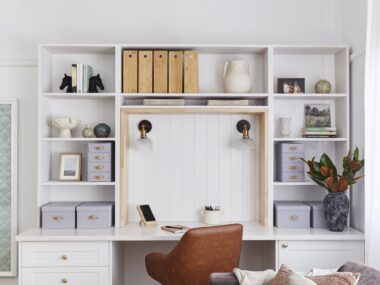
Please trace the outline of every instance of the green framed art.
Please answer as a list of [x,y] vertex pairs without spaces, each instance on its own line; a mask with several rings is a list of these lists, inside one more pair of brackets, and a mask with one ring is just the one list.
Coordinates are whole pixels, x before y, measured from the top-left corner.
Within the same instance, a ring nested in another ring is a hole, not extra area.
[[17,272],[17,248],[15,238],[17,231],[17,99],[8,99],[0,98],[0,276],[16,276]]

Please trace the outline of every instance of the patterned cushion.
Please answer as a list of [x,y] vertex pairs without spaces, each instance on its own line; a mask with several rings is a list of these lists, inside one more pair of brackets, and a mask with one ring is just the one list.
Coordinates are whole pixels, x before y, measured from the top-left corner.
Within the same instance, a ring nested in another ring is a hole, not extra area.
[[[318,285],[356,285],[360,276],[360,273],[342,272],[337,272],[328,275],[320,276],[306,276],[311,280]],[[286,285],[285,281],[288,273],[290,270],[286,265],[282,265],[274,279],[268,285]]]
[[284,285],[316,285],[316,283],[296,272],[291,270],[289,270],[286,276]]

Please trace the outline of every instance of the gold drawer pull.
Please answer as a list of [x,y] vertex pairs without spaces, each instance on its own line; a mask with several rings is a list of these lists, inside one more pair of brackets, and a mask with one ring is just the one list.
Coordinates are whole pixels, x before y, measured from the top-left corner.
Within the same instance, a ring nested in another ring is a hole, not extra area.
[[284,243],[280,246],[283,248],[288,248],[288,244],[286,243]]
[[95,159],[98,160],[103,160],[104,158],[104,156],[95,156]]
[[288,158],[290,159],[289,160],[293,161],[298,160],[298,157],[292,156]]
[[67,255],[62,255],[61,259],[63,260],[67,260],[68,259]]
[[87,218],[90,220],[98,220],[98,217],[96,215],[92,215]]
[[298,178],[298,176],[297,175],[293,175],[289,177],[291,180],[294,180]]
[[297,166],[289,166],[288,169],[291,170],[296,170],[300,168]]
[[94,148],[99,151],[101,150],[104,150],[104,146],[98,146]]
[[69,282],[68,281],[67,278],[64,278],[60,281],[65,284]]
[[290,215],[290,220],[294,221],[298,220],[299,216],[298,218],[298,215],[292,215],[291,217]]
[[96,168],[94,169],[100,170],[104,169],[104,166],[98,165],[94,167]]
[[104,179],[104,176],[103,175],[99,175],[94,177],[96,178],[94,179],[99,180]]
[[62,216],[55,216],[51,218],[54,219],[52,220],[59,222],[63,220],[65,218]]
[[299,148],[295,146],[290,146],[292,147],[288,147],[290,148],[288,149],[293,151],[298,149]]

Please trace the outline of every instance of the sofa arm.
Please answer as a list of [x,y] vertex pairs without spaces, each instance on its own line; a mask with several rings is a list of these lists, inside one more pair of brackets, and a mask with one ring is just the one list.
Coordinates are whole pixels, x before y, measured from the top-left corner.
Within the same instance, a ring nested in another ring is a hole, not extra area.
[[210,277],[209,285],[239,285],[239,283],[237,279],[233,273],[212,273]]

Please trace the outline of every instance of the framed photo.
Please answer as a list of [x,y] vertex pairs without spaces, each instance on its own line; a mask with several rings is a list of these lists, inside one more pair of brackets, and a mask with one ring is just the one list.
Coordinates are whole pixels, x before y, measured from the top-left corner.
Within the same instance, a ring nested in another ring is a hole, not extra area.
[[303,78],[278,78],[278,93],[283,94],[301,94],[305,93],[305,79]]
[[305,112],[305,127],[308,128],[324,128],[331,127],[331,118],[330,105],[328,104],[305,104],[304,110]]
[[81,166],[82,154],[80,153],[61,153],[60,156],[59,176],[59,180],[64,181],[80,181],[81,179]]

